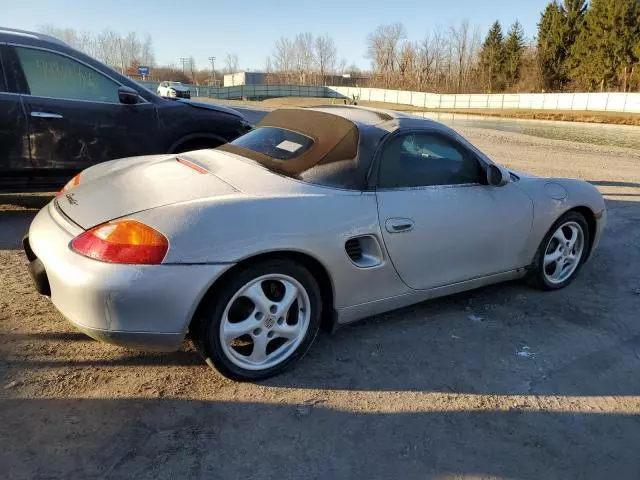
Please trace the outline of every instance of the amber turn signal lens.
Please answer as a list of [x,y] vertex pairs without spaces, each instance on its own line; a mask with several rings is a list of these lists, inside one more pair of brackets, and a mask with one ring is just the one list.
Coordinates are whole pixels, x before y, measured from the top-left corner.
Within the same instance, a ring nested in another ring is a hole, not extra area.
[[80,184],[80,173],[79,173],[73,177],[57,194],[57,196],[59,196],[66,191]]
[[95,227],[82,233],[71,242],[71,248],[78,253],[103,262],[125,264],[160,264],[168,251],[169,242],[163,234],[144,224],[134,220],[120,220],[106,223]]

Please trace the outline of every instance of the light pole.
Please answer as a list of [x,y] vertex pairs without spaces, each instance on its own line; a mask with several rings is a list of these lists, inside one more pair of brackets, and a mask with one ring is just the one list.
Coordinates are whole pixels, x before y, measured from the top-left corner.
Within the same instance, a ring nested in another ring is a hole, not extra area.
[[212,86],[215,87],[215,58],[217,57],[212,56],[207,58],[210,60],[212,67]]

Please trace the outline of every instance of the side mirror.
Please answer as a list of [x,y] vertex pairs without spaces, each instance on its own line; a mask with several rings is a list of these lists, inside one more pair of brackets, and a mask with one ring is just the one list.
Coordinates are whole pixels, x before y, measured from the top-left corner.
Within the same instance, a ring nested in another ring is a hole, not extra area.
[[137,91],[129,87],[120,86],[118,90],[119,101],[123,104],[137,104],[139,95]]
[[487,181],[488,185],[496,187],[500,187],[510,183],[511,179],[511,175],[507,169],[501,166],[490,164],[487,169]]

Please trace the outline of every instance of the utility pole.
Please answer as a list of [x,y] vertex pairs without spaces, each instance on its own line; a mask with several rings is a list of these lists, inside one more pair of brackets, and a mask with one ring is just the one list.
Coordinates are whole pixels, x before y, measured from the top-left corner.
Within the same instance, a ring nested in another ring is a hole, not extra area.
[[209,61],[210,60],[212,67],[212,86],[216,87],[215,86],[215,56],[211,56],[213,57],[208,57]]

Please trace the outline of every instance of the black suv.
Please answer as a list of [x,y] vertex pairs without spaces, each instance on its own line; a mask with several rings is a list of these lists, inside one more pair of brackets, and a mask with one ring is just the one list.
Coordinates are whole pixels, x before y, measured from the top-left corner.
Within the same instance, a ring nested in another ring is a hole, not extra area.
[[94,59],[49,36],[0,27],[0,190],[57,188],[79,171],[102,161],[139,155],[180,152],[217,146],[233,139],[249,130],[251,126],[238,111],[212,104],[161,98],[140,85]]

